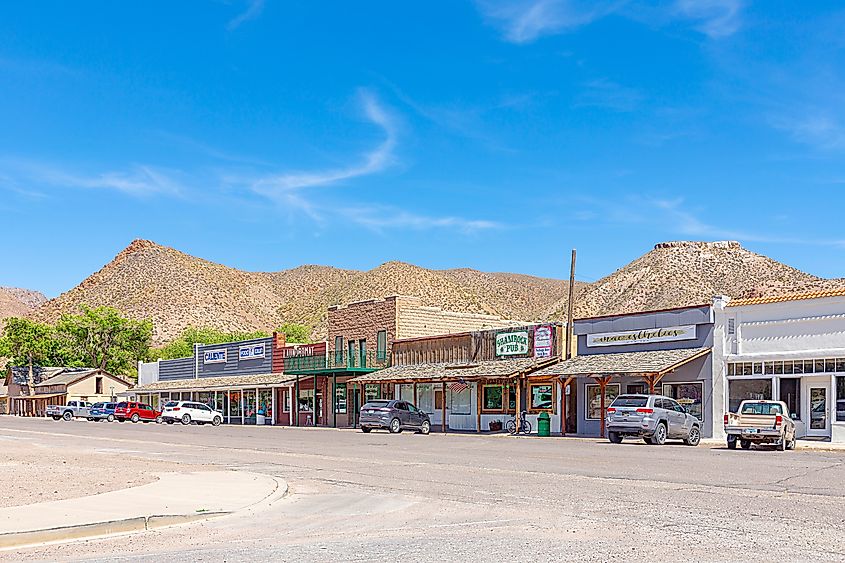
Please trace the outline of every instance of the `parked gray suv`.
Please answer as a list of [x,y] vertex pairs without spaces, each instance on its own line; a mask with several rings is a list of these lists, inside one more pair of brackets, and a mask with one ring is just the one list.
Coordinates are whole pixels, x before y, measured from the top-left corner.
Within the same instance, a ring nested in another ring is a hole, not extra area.
[[374,429],[387,429],[392,433],[398,433],[405,429],[414,430],[423,434],[429,434],[431,426],[428,414],[418,409],[410,402],[398,400],[375,400],[367,403],[362,407],[359,419],[361,430],[366,433]]
[[697,446],[700,442],[701,436],[700,421],[675,400],[668,397],[657,395],[619,395],[606,410],[606,424],[609,441],[620,444],[625,436],[642,437],[647,444],[663,445],[668,439],[681,439],[686,445]]

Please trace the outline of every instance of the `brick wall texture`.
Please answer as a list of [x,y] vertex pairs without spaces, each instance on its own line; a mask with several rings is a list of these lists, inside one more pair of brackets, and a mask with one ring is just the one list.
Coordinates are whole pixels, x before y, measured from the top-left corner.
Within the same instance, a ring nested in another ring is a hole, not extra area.
[[381,330],[387,330],[387,344],[389,352],[395,339],[431,336],[511,326],[520,326],[521,322],[505,320],[500,317],[491,315],[445,311],[435,307],[424,307],[420,298],[405,296],[391,296],[384,299],[371,300],[330,307],[328,313],[328,344],[330,350],[334,350],[336,336],[343,336],[345,347],[350,339],[357,341],[366,338],[368,351],[375,351],[377,347],[377,333]]

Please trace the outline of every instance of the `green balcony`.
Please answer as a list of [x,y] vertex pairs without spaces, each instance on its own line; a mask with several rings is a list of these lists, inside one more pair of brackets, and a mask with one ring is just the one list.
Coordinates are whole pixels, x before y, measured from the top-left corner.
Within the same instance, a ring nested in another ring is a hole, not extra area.
[[327,355],[292,357],[284,359],[284,372],[290,374],[310,374],[322,372],[350,371],[355,372],[369,372],[378,370],[389,366],[389,356],[386,351],[362,352],[354,352],[350,355],[348,351],[343,351],[329,351]]

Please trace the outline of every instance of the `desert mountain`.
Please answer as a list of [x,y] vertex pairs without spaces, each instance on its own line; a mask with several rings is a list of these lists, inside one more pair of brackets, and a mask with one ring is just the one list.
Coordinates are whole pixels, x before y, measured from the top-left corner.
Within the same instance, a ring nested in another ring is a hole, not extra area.
[[75,311],[80,304],[112,306],[133,318],[150,318],[154,321],[156,343],[166,342],[176,337],[187,325],[208,326],[231,331],[271,330],[286,321],[303,323],[314,328],[314,338],[325,337],[326,310],[329,305],[397,294],[418,296],[424,304],[462,312],[484,312],[522,320],[535,320],[554,303],[565,297],[566,282],[508,274],[487,274],[471,270],[436,271],[398,262],[389,262],[366,272],[310,265],[272,273],[247,272],[212,263],[148,241],[137,240],[77,287],[46,303],[33,314],[38,319],[54,321],[61,313]]
[[[713,295],[725,295],[737,298],[757,294],[789,293],[813,289],[845,285],[841,280],[828,280],[819,278],[743,248],[739,243],[731,241],[713,242],[680,242],[660,243],[651,251],[611,274],[589,285],[576,297],[575,318],[711,303]],[[563,318],[565,314],[565,302],[554,304],[550,312],[552,318]]]
[[37,307],[46,301],[46,297],[39,292],[19,288],[5,287],[0,287],[0,319],[15,316],[25,316],[29,314]]
[[[149,241],[137,240],[75,288],[40,306],[31,315],[52,322],[63,312],[75,311],[80,304],[113,306],[133,318],[154,320],[156,344],[174,339],[186,326],[209,326],[228,331],[272,330],[283,322],[298,322],[313,327],[313,338],[323,338],[326,333],[326,311],[328,306],[396,294],[418,296],[424,304],[454,311],[491,313],[507,318],[526,321],[565,318],[568,282],[509,273],[487,273],[469,269],[431,270],[400,262],[388,262],[368,271],[345,270],[326,266],[308,265],[277,272],[245,272],[201,259]],[[579,283],[576,289],[576,318],[708,303],[716,293],[739,297],[845,286],[845,280],[824,280],[744,249],[737,242],[672,242],[657,244],[653,250],[592,285]]]

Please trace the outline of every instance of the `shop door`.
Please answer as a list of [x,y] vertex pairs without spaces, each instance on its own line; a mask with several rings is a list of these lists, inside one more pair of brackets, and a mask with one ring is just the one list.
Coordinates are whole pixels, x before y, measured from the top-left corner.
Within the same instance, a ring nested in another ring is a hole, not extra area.
[[808,391],[808,409],[807,432],[807,436],[830,436],[830,421],[828,399],[828,387],[819,385],[810,384]]

